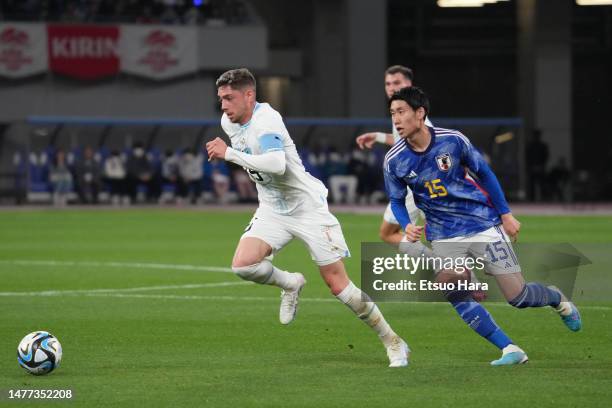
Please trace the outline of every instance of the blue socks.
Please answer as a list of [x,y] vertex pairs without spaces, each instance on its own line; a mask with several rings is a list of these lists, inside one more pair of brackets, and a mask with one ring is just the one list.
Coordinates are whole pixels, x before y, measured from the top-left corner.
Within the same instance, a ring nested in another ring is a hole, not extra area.
[[560,293],[545,286],[539,283],[532,282],[526,284],[523,288],[520,294],[513,299],[509,301],[509,304],[517,308],[537,307],[550,306],[557,308],[561,301],[561,297]]
[[469,293],[456,291],[447,294],[447,298],[465,323],[481,336],[497,347],[501,350],[514,343],[497,324],[487,310],[480,304],[472,299]]

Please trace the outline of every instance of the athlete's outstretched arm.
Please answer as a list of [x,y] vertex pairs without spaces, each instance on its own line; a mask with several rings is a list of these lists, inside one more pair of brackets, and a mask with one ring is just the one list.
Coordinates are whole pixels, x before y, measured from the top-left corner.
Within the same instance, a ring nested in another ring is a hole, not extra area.
[[475,149],[467,140],[462,140],[464,144],[462,161],[478,178],[488,195],[493,206],[500,215],[504,229],[509,236],[516,241],[520,228],[520,222],[514,218],[505,197],[500,184],[497,178],[478,150]]
[[283,175],[286,168],[286,159],[284,151],[277,141],[271,141],[271,138],[263,137],[260,140],[263,153],[258,155],[253,155],[238,151],[230,147],[220,138],[216,138],[206,144],[209,160],[219,158],[232,162],[249,169],[277,175]]
[[498,212],[501,215],[511,212],[508,204],[506,200],[500,184],[497,178],[487,163],[483,159],[483,163],[480,166],[478,171],[472,170],[478,177],[483,187],[488,193],[494,207]]
[[286,168],[286,160],[284,151],[276,151],[268,152],[258,155],[253,155],[238,151],[229,147],[225,154],[225,160],[232,162],[249,169],[266,173],[278,175],[284,175]]
[[376,142],[383,144],[386,144],[390,146],[394,145],[394,139],[392,134],[390,134],[379,132],[371,132],[360,135],[356,138],[356,142],[361,149],[371,149]]
[[405,233],[406,239],[410,242],[416,242],[420,240],[423,230],[423,226],[417,226],[411,223],[410,217],[405,204],[405,200],[407,193],[407,185],[400,179],[395,176],[385,161],[384,171],[385,183],[385,187],[391,203],[391,209],[396,219]]
[[482,186],[488,194],[492,204],[499,214],[503,215],[511,212],[501,187],[500,183],[480,152],[466,139],[461,138],[463,146],[462,157],[463,164],[477,176]]

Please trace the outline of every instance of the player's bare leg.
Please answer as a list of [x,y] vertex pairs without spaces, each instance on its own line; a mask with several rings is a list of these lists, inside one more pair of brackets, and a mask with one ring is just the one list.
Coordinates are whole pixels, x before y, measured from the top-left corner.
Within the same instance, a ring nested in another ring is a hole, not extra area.
[[321,276],[330,289],[332,293],[362,320],[376,332],[386,348],[390,363],[389,367],[402,367],[408,365],[409,355],[410,351],[405,341],[395,333],[385,319],[375,303],[349,280],[344,264],[341,259],[331,264],[319,266]]
[[526,283],[521,273],[513,273],[509,274],[495,275],[498,284],[504,296],[510,305],[519,308],[551,306],[560,316],[564,324],[572,331],[579,331],[582,325],[579,312],[575,305],[557,288],[553,286],[547,287],[539,283],[533,282]]
[[295,317],[297,310],[299,294],[306,282],[302,273],[292,273],[278,269],[272,265],[271,261],[265,258],[272,254],[272,250],[271,246],[261,239],[253,237],[245,237],[239,241],[232,263],[232,269],[242,279],[262,284],[272,285],[282,288],[279,318],[282,324],[289,324]]
[[404,235],[399,224],[390,223],[385,220],[383,220],[380,226],[379,231],[379,236],[381,240],[387,243],[394,245],[398,245],[402,240]]

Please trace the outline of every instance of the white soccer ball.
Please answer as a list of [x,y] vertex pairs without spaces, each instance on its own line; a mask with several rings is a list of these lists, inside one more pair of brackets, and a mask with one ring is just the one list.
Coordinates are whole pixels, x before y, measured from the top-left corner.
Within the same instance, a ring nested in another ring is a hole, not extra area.
[[49,373],[59,366],[62,356],[62,348],[60,342],[51,334],[45,331],[37,331],[29,334],[24,337],[19,344],[17,352],[19,365],[32,375],[43,375]]

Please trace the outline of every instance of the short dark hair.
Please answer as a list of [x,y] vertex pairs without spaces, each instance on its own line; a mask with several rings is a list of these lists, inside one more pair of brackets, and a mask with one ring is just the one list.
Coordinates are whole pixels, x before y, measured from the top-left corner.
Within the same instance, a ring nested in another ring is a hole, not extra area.
[[406,78],[411,81],[413,81],[414,75],[412,69],[402,65],[392,65],[385,70],[385,76],[388,75],[393,75],[399,73],[400,73]]
[[405,101],[414,111],[422,107],[425,111],[425,118],[429,114],[430,106],[429,98],[427,96],[421,89],[415,86],[403,88],[393,94],[389,100],[389,108],[392,102],[396,100],[400,100]]
[[228,70],[222,74],[216,81],[216,87],[219,88],[222,86],[229,85],[233,89],[243,89],[249,87],[255,89],[256,85],[256,81],[252,73],[248,69],[244,68],[240,68],[238,69]]

